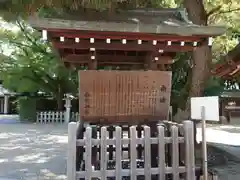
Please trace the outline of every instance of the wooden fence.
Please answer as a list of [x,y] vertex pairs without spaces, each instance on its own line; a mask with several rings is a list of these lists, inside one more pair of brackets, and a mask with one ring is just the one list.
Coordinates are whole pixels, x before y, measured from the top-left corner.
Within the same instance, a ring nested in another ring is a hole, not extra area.
[[[37,123],[64,123],[65,121],[65,112],[48,111],[44,112],[37,112]],[[79,120],[79,113],[77,112],[72,112],[70,117],[70,121],[78,122],[77,121]]]
[[[166,176],[171,175],[172,180],[178,180],[182,179],[189,180],[196,180],[195,171],[194,144],[194,134],[193,123],[190,121],[185,121],[181,128],[175,125],[170,126],[171,135],[166,137],[166,132],[164,127],[160,125],[157,128],[157,133],[154,138],[151,134],[151,128],[147,126],[143,126],[143,134],[141,137],[137,136],[136,126],[131,126],[129,129],[130,133],[130,137],[124,137],[121,126],[115,127],[114,138],[109,138],[108,136],[107,127],[101,127],[100,134],[95,138],[93,138],[93,127],[87,127],[83,139],[77,139],[78,123],[73,122],[69,123],[68,130],[68,148],[67,171],[68,180],[87,179],[87,180],[100,178],[102,180],[108,179],[121,180],[125,178],[133,180],[143,179],[150,180],[152,179],[165,180]],[[77,153],[77,147],[81,147],[85,149],[84,158],[84,167],[80,169],[76,169]],[[157,148],[157,153],[158,151],[157,160],[158,164],[154,168],[151,162],[151,149],[154,144]],[[113,166],[109,168],[108,146],[115,146],[115,158],[113,162]],[[166,164],[166,145],[171,144],[171,166]],[[94,155],[93,146],[98,146],[100,150],[100,154],[99,163],[93,161],[93,157]],[[124,145],[129,145],[129,159],[124,159],[122,150]],[[138,144],[144,147],[143,158],[138,160],[137,156],[138,152],[137,148]],[[180,164],[180,152],[179,154],[180,144],[184,149],[184,165]],[[184,136],[179,136],[179,130],[183,131]],[[125,167],[124,162],[128,164]]]

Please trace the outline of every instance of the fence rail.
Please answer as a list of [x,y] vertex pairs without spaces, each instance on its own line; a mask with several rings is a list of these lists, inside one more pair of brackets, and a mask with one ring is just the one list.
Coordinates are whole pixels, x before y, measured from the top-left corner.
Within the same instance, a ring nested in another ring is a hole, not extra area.
[[[123,136],[123,131],[121,127],[117,126],[114,133],[116,135],[112,138],[108,138],[108,134],[107,127],[101,127],[99,136],[93,138],[93,127],[87,127],[83,139],[77,139],[78,123],[69,123],[68,130],[68,151],[67,174],[68,180],[73,180],[81,178],[86,179],[99,178],[102,180],[112,177],[113,179],[120,180],[124,177],[133,180],[138,180],[139,177],[151,180],[155,174],[155,178],[159,180],[165,180],[167,175],[171,175],[173,180],[178,180],[182,179],[189,180],[196,180],[195,173],[194,146],[194,134],[193,123],[190,121],[185,121],[182,128],[185,136],[181,137],[179,135],[179,127],[173,124],[170,128],[171,134],[168,138],[165,132],[166,132],[164,127],[160,125],[157,128],[157,137],[152,137],[151,128],[147,126],[143,126],[143,134],[140,138],[137,134],[137,130],[136,126],[131,126],[129,129],[130,133],[130,137],[127,138]],[[85,149],[84,156],[84,168],[80,169],[76,169],[76,164],[77,158],[76,153],[79,146]],[[151,155],[153,146],[157,146],[157,166],[153,168]],[[166,164],[166,145],[171,143],[171,166]],[[181,143],[184,147],[185,156],[184,165],[180,164],[179,149]],[[108,146],[115,146],[115,155],[114,160],[109,160],[108,153]],[[93,159],[94,154],[93,147],[95,146],[99,147],[100,151],[99,163]],[[124,159],[122,150],[124,145],[129,145],[129,159]],[[138,159],[137,155],[138,153],[137,146],[140,145],[144,147],[143,155],[143,159]],[[109,167],[109,162],[112,161],[113,163],[112,167]]]
[[[37,117],[36,119],[37,123],[64,123],[65,121],[65,117],[66,115],[64,111],[59,111],[61,112],[55,111],[46,111],[44,112],[37,112]],[[79,119],[79,113],[77,112],[72,112],[70,117],[70,121],[77,122]]]

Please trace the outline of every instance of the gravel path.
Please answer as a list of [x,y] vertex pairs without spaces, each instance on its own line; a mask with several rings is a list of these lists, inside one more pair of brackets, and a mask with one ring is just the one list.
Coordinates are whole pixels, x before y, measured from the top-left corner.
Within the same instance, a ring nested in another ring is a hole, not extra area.
[[240,178],[240,126],[238,125],[208,125],[207,130],[207,140],[209,144],[208,145],[208,155],[209,169],[211,169],[217,173],[219,178],[219,180],[239,180]]
[[3,178],[7,178],[13,180],[48,180],[55,180],[66,179],[66,162],[67,140],[67,125],[56,125],[24,124],[0,124],[0,180],[6,180]]
[[235,149],[233,150],[239,153],[240,151],[240,147],[236,147],[224,145],[214,144],[212,144],[208,146],[208,159],[209,169],[213,170],[214,171],[218,174],[219,180],[236,180],[240,179],[240,159],[232,150],[230,153],[229,149]]
[[[6,124],[2,123],[0,118],[0,180],[66,180],[66,162],[67,140],[67,125],[58,125],[24,124]],[[225,145],[213,142],[208,146],[209,162],[209,168],[217,172],[219,176],[219,180],[235,180],[240,179],[240,146]],[[238,134],[239,138],[234,137],[233,141],[240,141],[240,128],[231,128],[230,130],[225,127],[223,131],[227,131],[231,136],[231,133]],[[218,136],[217,140],[219,140],[219,136]],[[227,140],[231,139],[231,137]]]

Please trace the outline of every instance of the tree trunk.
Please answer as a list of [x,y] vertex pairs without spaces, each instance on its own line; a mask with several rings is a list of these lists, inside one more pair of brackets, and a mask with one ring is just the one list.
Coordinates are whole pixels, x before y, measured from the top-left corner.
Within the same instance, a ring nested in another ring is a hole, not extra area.
[[58,111],[62,111],[63,109],[63,100],[64,94],[60,85],[59,84],[58,91],[56,96],[57,104],[57,109]]
[[[192,85],[190,91],[189,97],[200,96],[202,96],[204,89],[205,83],[210,73],[210,69],[212,54],[211,48],[208,46],[208,42],[206,39],[206,42],[200,47],[193,51],[193,58],[192,79]],[[184,6],[187,10],[189,19],[195,24],[208,26],[207,25],[208,20],[206,11],[204,7],[203,0],[184,0]]]
[[[210,68],[212,56],[212,51],[211,47],[208,46],[208,40],[206,40],[202,46],[197,48],[193,51],[192,56],[193,63],[192,74],[191,85],[189,93],[189,97],[187,101],[184,117],[182,118],[189,118],[190,114],[190,99],[191,97],[195,97],[202,96],[203,94],[206,81],[210,74]],[[195,24],[199,25],[203,25],[207,26],[208,19],[207,14],[207,13],[204,7],[203,0],[184,0],[184,6],[187,10],[189,19]],[[196,163],[201,162],[202,157],[201,156],[201,145],[196,143],[196,135],[195,138],[195,145],[196,149],[195,156]],[[196,126],[195,128],[195,135],[196,133]]]
[[[190,91],[189,92],[189,98],[192,97],[202,96],[204,91],[205,83],[210,74],[210,67],[212,55],[211,47],[208,46],[208,42],[206,39],[206,42],[200,47],[193,51],[192,59],[193,61],[192,75]],[[184,6],[187,10],[189,19],[195,24],[200,25],[207,25],[207,15],[206,11],[204,7],[203,0],[184,0]],[[180,108],[175,118],[174,119],[178,121],[182,119],[189,118],[190,112],[189,113],[190,107],[190,99],[188,99],[185,111],[181,111]],[[176,119],[176,118],[180,118],[181,119]]]

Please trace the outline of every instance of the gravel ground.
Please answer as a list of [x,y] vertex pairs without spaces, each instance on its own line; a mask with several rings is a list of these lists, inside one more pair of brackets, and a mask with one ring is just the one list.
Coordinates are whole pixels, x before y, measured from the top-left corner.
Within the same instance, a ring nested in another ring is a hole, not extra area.
[[208,151],[208,155],[209,169],[211,169],[217,173],[219,178],[219,180],[240,180],[240,126],[238,125],[208,125],[207,127],[207,131]]
[[235,147],[223,145],[215,144],[210,144],[212,145],[208,145],[208,159],[209,169],[215,171],[219,178],[219,180],[239,180],[240,178],[240,159],[235,153],[227,151],[230,149],[233,149],[239,153],[240,151],[240,147]]
[[[0,180],[66,180],[66,162],[67,140],[67,125],[52,125],[30,124],[10,123],[7,121],[3,121],[0,115]],[[209,163],[209,168],[215,171],[219,176],[219,180],[236,180],[240,179],[240,146],[227,145],[226,140],[229,144],[240,144],[240,133],[240,128],[221,126],[208,126],[209,133],[207,133],[211,143],[208,145]],[[223,132],[228,133],[230,139],[225,139],[223,144],[219,143],[219,140],[224,139],[219,135]],[[217,140],[210,134],[215,134]],[[231,138],[232,134],[235,138]],[[219,134],[215,133],[219,131]],[[229,140],[232,139],[232,143]]]
[[51,125],[29,124],[0,124],[0,180],[6,180],[3,178],[7,178],[13,180],[49,180],[66,179],[66,162],[67,140],[67,125]]

